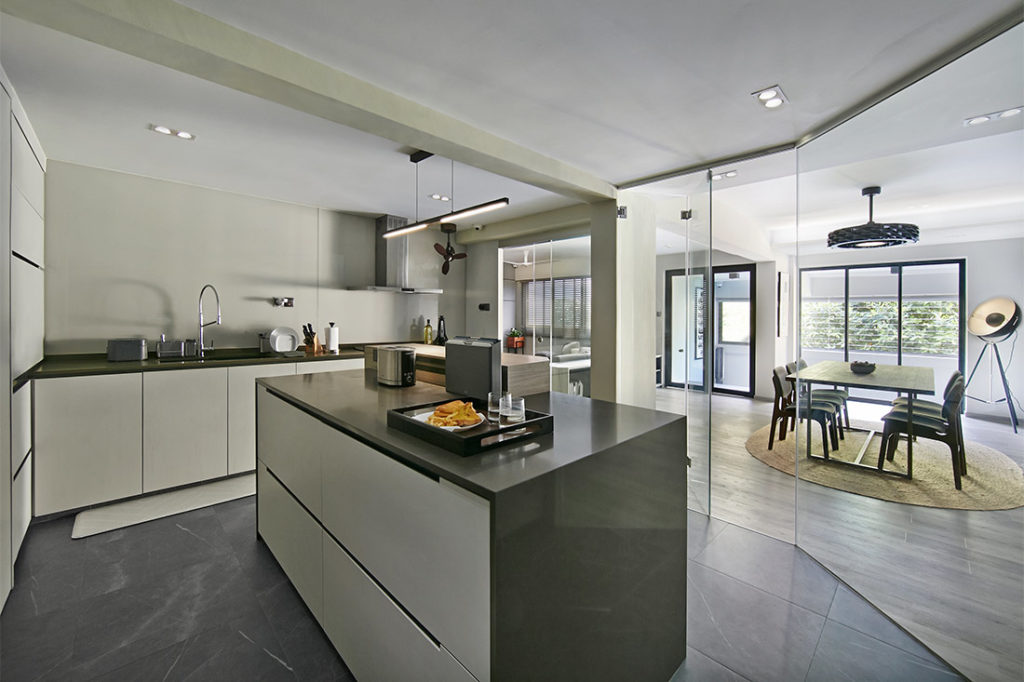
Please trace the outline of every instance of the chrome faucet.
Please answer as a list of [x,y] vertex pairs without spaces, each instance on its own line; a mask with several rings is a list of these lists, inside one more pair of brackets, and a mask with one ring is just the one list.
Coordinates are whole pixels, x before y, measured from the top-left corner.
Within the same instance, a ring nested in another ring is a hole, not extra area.
[[[204,345],[204,327],[216,324],[221,325],[221,310],[218,292],[212,284],[205,284],[201,290],[199,297],[199,329],[198,356],[203,359],[205,350],[214,350],[212,345],[208,347]],[[203,302],[203,295],[207,289],[212,290],[216,298],[217,310],[216,320],[204,323]]]

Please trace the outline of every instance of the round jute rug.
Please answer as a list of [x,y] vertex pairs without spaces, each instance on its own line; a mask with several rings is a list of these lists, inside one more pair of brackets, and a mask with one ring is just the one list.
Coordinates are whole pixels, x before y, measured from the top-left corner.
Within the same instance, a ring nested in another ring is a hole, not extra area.
[[[800,479],[843,491],[890,501],[932,507],[968,510],[1004,510],[1024,506],[1024,471],[1006,455],[994,449],[969,441],[965,443],[968,475],[962,479],[962,490],[955,489],[949,448],[943,443],[920,438],[915,442],[913,452],[913,480],[807,458],[805,432],[801,426],[801,456],[799,460]],[[775,441],[772,451],[768,450],[769,425],[752,434],[746,443],[746,449],[753,456],[771,467],[790,475],[794,474],[794,434],[789,432],[785,441]],[[855,459],[867,435],[864,431],[847,431],[838,453],[830,451],[830,457],[845,460]],[[886,461],[885,469],[906,472],[906,441],[901,441],[893,461]],[[881,434],[875,434],[861,461],[873,465],[877,464]],[[821,455],[820,428],[814,423],[812,453]]]

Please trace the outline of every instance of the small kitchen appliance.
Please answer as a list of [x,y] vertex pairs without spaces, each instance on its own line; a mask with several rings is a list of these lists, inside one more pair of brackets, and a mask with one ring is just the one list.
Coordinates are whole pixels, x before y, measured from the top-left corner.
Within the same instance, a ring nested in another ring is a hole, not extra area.
[[501,341],[493,338],[474,338],[457,336],[445,344],[445,368],[446,390],[451,393],[486,400],[489,393],[501,391]]
[[412,347],[400,346],[384,346],[376,349],[377,361],[377,380],[379,384],[390,386],[406,387],[415,385],[415,351]]

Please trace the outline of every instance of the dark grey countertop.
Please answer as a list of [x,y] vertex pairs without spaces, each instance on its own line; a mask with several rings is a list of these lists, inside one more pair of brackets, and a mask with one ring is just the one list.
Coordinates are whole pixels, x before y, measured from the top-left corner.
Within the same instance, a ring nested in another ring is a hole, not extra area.
[[[648,432],[686,418],[679,415],[557,393],[546,393],[526,397],[527,408],[554,415],[554,432],[522,443],[494,448],[477,455],[462,457],[386,425],[386,413],[391,409],[457,398],[440,387],[422,382],[407,388],[379,386],[373,371],[350,370],[339,372],[257,379],[258,384],[336,428],[396,458],[437,475],[492,500],[500,492]],[[680,457],[684,456],[684,444],[680,443]]]

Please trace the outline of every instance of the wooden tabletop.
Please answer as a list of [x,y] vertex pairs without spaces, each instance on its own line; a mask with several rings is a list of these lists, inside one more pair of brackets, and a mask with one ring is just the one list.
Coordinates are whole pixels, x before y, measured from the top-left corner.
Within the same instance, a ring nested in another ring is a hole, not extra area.
[[797,373],[787,375],[790,380],[798,379],[809,384],[814,383],[900,392],[925,395],[935,395],[934,369],[929,367],[876,364],[876,369],[871,373],[864,375],[855,374],[850,368],[850,363],[838,361],[822,361],[802,369]]

